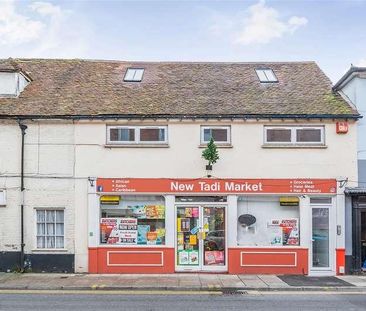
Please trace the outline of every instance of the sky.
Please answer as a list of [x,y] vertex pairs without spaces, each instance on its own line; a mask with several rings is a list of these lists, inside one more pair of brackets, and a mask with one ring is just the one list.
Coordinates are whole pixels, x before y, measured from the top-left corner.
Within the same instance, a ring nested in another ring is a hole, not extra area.
[[145,61],[195,61],[238,62],[275,61],[316,61],[333,82],[337,81],[351,65],[366,66],[366,0],[306,0],[268,1],[260,0],[251,1],[241,0],[171,0],[159,1],[155,0],[111,1],[30,1],[0,0],[0,58],[16,57],[33,58],[74,58]]

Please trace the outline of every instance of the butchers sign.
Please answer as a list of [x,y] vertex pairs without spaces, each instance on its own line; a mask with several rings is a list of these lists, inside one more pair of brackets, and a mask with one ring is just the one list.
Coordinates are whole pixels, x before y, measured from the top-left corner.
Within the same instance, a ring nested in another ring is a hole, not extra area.
[[304,194],[336,193],[337,183],[335,179],[206,179],[179,179],[157,178],[97,178],[97,192],[104,193],[129,193],[133,192],[142,193],[285,193]]

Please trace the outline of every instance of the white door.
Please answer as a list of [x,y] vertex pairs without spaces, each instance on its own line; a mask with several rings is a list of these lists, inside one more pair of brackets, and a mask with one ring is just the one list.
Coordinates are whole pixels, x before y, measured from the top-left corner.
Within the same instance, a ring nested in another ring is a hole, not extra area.
[[334,228],[333,210],[331,205],[311,205],[311,212],[312,217],[311,228],[311,237],[312,235],[310,254],[310,275],[326,275],[333,274],[334,266],[334,258],[335,253],[334,246]]
[[226,206],[220,205],[177,205],[176,210],[176,271],[227,271],[226,245]]

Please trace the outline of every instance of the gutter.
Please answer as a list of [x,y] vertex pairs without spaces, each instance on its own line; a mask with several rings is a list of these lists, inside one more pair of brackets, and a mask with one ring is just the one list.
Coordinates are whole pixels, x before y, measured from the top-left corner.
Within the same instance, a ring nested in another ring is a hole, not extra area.
[[366,72],[366,67],[357,67],[351,66],[351,67],[340,79],[336,84],[332,87],[333,91],[338,91],[341,87],[342,85],[353,73]]
[[25,191],[24,182],[24,143],[26,132],[27,127],[24,123],[23,125],[20,121],[18,122],[21,132],[21,185],[21,220],[21,247],[20,264],[19,262],[20,268],[20,270],[23,274],[24,270],[25,256],[24,250],[25,246],[24,239],[24,189]]
[[119,119],[159,119],[232,119],[274,119],[352,119],[356,120],[363,117],[359,114],[102,114],[100,115],[0,115],[0,119],[32,120],[39,119],[56,120],[54,119],[77,120],[96,120]]

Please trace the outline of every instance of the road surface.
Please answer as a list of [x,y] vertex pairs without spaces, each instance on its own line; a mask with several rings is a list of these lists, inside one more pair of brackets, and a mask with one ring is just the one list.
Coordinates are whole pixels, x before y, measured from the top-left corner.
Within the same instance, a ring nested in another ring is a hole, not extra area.
[[108,311],[127,310],[164,310],[175,311],[192,310],[196,311],[201,310],[207,311],[212,310],[260,310],[267,311],[300,310],[314,310],[318,311],[325,310],[366,310],[366,293],[338,293],[282,292],[249,292],[240,294],[236,293],[214,293],[216,294],[193,292],[155,292],[151,294],[139,292],[77,291],[72,293],[60,291],[37,292],[33,291],[0,291],[0,310],[14,310],[18,311],[39,310],[91,311],[98,310]]

